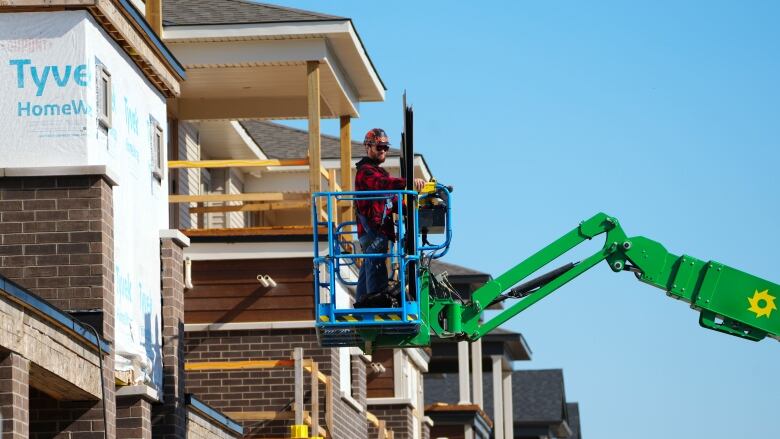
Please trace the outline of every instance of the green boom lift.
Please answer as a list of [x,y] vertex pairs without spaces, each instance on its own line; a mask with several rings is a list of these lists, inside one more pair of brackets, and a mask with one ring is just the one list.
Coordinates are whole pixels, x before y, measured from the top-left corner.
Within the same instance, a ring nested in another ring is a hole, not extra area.
[[[776,301],[780,285],[713,261],[706,262],[688,255],[678,256],[667,251],[660,243],[641,236],[629,237],[614,217],[600,212],[530,257],[475,291],[467,298],[461,297],[442,276],[430,273],[430,260],[446,254],[451,236],[450,222],[451,190],[433,182],[419,194],[411,190],[369,194],[365,192],[318,193],[313,195],[313,214],[316,222],[319,209],[327,207],[328,219],[317,223],[327,229],[328,249],[321,249],[319,233],[316,226],[314,240],[315,318],[320,343],[324,346],[358,346],[368,351],[376,347],[404,348],[428,346],[432,336],[472,341],[480,338],[602,261],[606,261],[613,272],[631,272],[642,282],[664,290],[671,297],[687,303],[698,312],[700,326],[756,342],[770,336],[780,341],[780,314]],[[344,245],[350,223],[338,224],[331,213],[338,203],[368,197],[391,199],[405,198],[397,223],[399,240],[387,255],[361,255],[355,247]],[[397,306],[387,308],[353,309],[339,302],[336,290],[351,282],[344,276],[357,261],[370,257],[390,258],[406,296]],[[527,281],[530,276],[576,246],[601,235],[605,236],[604,245],[599,251],[577,263],[570,263]],[[411,109],[406,108],[402,174],[412,176]],[[490,306],[508,300],[516,301],[487,320],[483,312]],[[431,246],[427,234],[446,234],[445,243]]]

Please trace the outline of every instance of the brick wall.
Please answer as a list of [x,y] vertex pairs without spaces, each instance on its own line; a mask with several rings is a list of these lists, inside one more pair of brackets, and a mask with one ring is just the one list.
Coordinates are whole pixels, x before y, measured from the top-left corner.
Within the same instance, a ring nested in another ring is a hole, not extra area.
[[28,392],[29,374],[29,361],[17,354],[12,352],[0,354],[0,439],[25,439],[29,437],[29,396]]
[[414,416],[412,407],[408,404],[394,404],[390,405],[371,405],[369,409],[377,418],[385,421],[387,428],[393,430],[394,434],[394,439],[417,439],[413,437],[413,424],[418,421]]
[[[285,330],[259,330],[192,332],[186,333],[186,361],[226,361],[290,359],[294,348],[303,347],[304,358],[311,358],[318,363],[321,372],[332,377],[333,423],[332,438],[362,438],[367,436],[367,424],[364,412],[358,411],[341,398],[339,371],[339,350],[332,348],[320,348],[314,329],[289,329]],[[187,393],[192,393],[211,406],[223,412],[250,411],[282,411],[294,400],[294,383],[293,368],[277,368],[260,370],[188,372],[186,376]],[[291,421],[258,422],[246,421],[244,425],[246,437],[288,437]],[[365,406],[365,366],[362,361],[351,361],[355,373],[352,384],[354,397],[360,405]],[[320,386],[320,425],[325,427],[325,388]],[[305,374],[304,392],[310,392],[310,375]],[[311,407],[307,400],[306,409]]]
[[184,387],[184,304],[183,253],[181,245],[174,239],[166,238],[161,240],[161,247],[163,339],[163,404],[155,407],[155,418],[159,420],[154,424],[154,438],[183,438],[187,427],[187,416]]
[[239,435],[227,431],[217,426],[207,418],[192,410],[187,412],[187,426],[186,439],[233,439]]
[[[99,310],[103,312],[102,328],[97,328],[108,341],[113,341],[114,331],[113,244],[113,202],[111,185],[101,176],[63,176],[48,177],[0,178],[0,273],[24,286],[63,310],[72,311]],[[93,401],[57,402],[38,392],[30,391],[31,412],[39,406],[47,414],[31,413],[31,433],[31,437],[50,437],[43,433],[51,428],[61,428],[61,432],[71,433],[70,438],[89,437],[90,432],[104,432],[102,403]],[[107,430],[110,438],[115,437],[114,364],[112,355],[104,357],[104,380],[106,387]]]
[[151,403],[141,396],[119,396],[117,399],[117,412],[116,416],[117,432],[117,437],[124,439],[149,439],[152,437],[151,414]]

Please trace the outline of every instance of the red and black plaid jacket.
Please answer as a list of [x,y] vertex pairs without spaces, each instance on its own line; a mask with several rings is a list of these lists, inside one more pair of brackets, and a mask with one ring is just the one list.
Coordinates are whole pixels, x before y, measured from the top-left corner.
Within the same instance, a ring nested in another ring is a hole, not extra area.
[[[355,179],[355,191],[400,190],[405,189],[406,179],[393,177],[375,160],[365,157],[357,163],[357,171]],[[365,218],[370,228],[377,231],[391,240],[395,240],[395,230],[392,217],[392,213],[397,211],[396,201],[394,199],[393,208],[387,208],[385,200],[380,199],[374,200],[356,200],[356,207],[357,213]],[[358,217],[358,236],[363,236],[365,232],[362,222]]]

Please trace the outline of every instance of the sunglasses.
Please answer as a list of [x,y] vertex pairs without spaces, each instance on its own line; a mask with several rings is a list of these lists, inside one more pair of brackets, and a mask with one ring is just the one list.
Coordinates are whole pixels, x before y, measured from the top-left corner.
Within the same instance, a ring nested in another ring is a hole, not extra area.
[[391,148],[387,145],[375,145],[374,147],[379,151],[387,151]]

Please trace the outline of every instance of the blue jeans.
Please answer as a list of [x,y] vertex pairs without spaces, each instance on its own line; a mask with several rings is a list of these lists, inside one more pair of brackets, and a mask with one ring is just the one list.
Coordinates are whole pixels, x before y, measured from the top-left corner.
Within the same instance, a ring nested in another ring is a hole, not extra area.
[[[368,294],[383,292],[387,289],[388,280],[388,276],[386,264],[386,258],[365,258],[360,268],[358,282],[356,290],[356,301],[359,301]],[[377,234],[371,231],[366,231],[365,235],[359,238],[359,243],[364,254],[385,254],[388,250],[388,238],[380,234]]]

